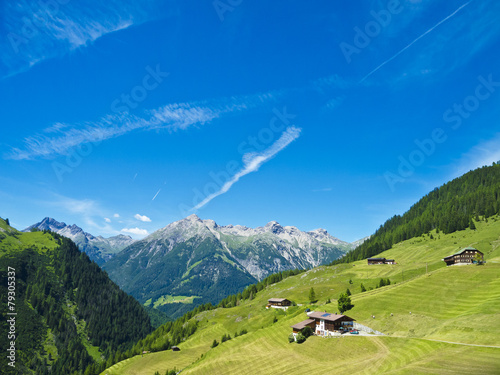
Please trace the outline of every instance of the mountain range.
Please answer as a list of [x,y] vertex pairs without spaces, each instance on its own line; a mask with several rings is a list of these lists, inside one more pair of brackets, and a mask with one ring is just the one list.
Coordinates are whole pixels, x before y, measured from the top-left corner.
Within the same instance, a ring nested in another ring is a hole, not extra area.
[[49,230],[71,239],[77,245],[79,249],[87,254],[91,260],[95,261],[99,265],[103,264],[123,249],[135,242],[131,237],[123,234],[107,238],[100,236],[94,236],[76,225],[68,225],[63,222],[60,222],[52,218],[46,217],[41,221],[26,228],[23,232],[29,232],[36,228],[40,230]]
[[[177,367],[185,374],[288,373],[291,368],[301,372],[330,373],[332,368],[346,374],[366,372],[366,363],[371,363],[370,373],[498,373],[500,226],[500,164],[470,172],[432,191],[401,216],[393,216],[373,235],[351,252],[353,246],[330,235],[322,229],[306,232],[274,222],[258,228],[231,225],[221,226],[193,215],[173,223],[126,247],[103,265],[105,273],[68,239],[59,234],[32,229],[23,234],[10,226],[8,219],[0,220],[0,294],[9,296],[10,303],[0,304],[1,347],[16,346],[7,352],[16,359],[15,368],[7,366],[9,356],[0,357],[1,374],[101,374],[153,374]],[[310,337],[304,345],[289,344],[290,327],[306,317],[309,309],[333,313],[341,307],[334,299],[353,294],[349,314],[365,331],[373,329],[385,334],[338,340]],[[486,264],[448,268],[441,258],[467,246],[473,246],[484,254]],[[152,333],[151,321],[142,304],[182,317],[164,324]],[[264,308],[269,298],[288,298],[297,304],[286,311]],[[41,227],[75,234],[79,229],[47,218]],[[280,272],[288,267],[307,268],[324,263],[348,251],[341,264],[332,263],[306,271]],[[365,258],[375,255],[397,260],[393,265],[367,265]],[[319,349],[340,354],[321,362],[316,358]],[[13,328],[15,332],[15,345],[6,339]],[[108,274],[130,294],[124,293],[108,278]],[[182,350],[182,357],[170,350],[174,345]],[[206,303],[214,300],[219,302],[216,306]],[[264,279],[269,272],[278,272]]]
[[293,226],[282,226],[274,221],[256,229],[238,225],[219,226],[212,220],[203,220],[194,214],[184,219],[172,223],[129,246],[103,265],[112,280],[142,303],[153,306],[175,317],[193,307],[192,303],[216,302],[228,294],[236,293],[244,287],[273,273],[296,268],[310,268],[329,263],[343,256],[353,245],[332,236],[324,229],[304,232]]

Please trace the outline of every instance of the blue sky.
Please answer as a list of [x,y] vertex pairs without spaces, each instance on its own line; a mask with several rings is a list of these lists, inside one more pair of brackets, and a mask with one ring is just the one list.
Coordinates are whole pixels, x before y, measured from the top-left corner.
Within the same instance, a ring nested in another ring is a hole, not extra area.
[[430,190],[474,168],[500,160],[500,21],[500,3],[493,1],[404,1],[318,2],[221,0],[213,1],[79,1],[57,0],[42,2],[20,0],[0,4],[0,146],[0,215],[20,229],[49,216],[70,224],[75,223],[92,234],[108,236],[125,233],[138,238],[192,213],[223,225],[236,224],[258,227],[272,220],[309,231],[321,227],[343,240],[352,241],[373,233],[386,219],[407,209]]

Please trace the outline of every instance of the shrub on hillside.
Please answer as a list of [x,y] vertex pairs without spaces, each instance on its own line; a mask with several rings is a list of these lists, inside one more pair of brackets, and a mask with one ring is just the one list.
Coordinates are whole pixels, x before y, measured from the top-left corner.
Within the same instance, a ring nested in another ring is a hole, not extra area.
[[307,326],[301,331],[303,336],[306,338],[310,337],[313,333],[313,331],[311,327]]
[[306,341],[306,337],[300,332],[299,332],[296,337],[296,342],[300,344],[301,343],[305,342]]

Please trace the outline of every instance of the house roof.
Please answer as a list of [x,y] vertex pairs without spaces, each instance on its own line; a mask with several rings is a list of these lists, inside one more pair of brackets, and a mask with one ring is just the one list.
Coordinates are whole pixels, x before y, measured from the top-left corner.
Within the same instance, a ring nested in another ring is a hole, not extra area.
[[300,330],[304,328],[310,324],[314,323],[316,321],[313,319],[308,319],[306,320],[305,320],[290,327],[294,328],[292,329]]
[[384,261],[387,259],[385,258],[369,258],[366,260],[371,261]]
[[269,301],[267,302],[279,302],[288,301],[288,299],[284,298],[271,298],[267,300]]
[[348,320],[352,320],[352,321],[356,320],[344,315],[334,314],[322,312],[312,312],[307,315],[311,318],[318,319],[322,319],[328,321],[335,321],[344,317]]
[[447,256],[442,259],[444,259],[452,257],[456,255],[460,255],[461,254],[465,251],[476,251],[480,253],[480,254],[484,254],[483,253],[476,249],[471,247],[466,247],[455,253],[451,255]]

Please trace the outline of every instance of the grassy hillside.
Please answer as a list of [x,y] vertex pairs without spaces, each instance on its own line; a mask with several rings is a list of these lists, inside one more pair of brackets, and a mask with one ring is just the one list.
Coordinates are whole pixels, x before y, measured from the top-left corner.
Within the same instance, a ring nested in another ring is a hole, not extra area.
[[[300,275],[290,277],[259,292],[254,300],[248,300],[233,308],[206,311],[193,318],[199,321],[196,333],[179,345],[181,352],[166,351],[133,357],[106,370],[106,374],[153,374],[157,370],[163,375],[168,368],[184,369],[183,374],[297,374],[301,373],[328,374],[333,372],[341,374],[361,373],[374,374],[467,374],[471,373],[500,374],[500,253],[500,221],[494,217],[487,222],[478,222],[476,231],[468,229],[450,234],[432,233],[397,244],[380,256],[397,259],[398,265],[368,266],[365,261],[313,269]],[[311,337],[303,344],[288,344],[287,338],[291,331],[290,326],[306,318],[305,309],[338,312],[335,299],[348,288],[352,291],[354,308],[346,313],[360,323],[385,333],[386,336],[330,338]],[[440,259],[465,246],[474,246],[485,253],[486,265],[446,267]],[[284,297],[304,305],[291,308],[286,312],[265,309],[267,298]],[[234,338],[211,350],[213,339],[220,341],[222,335],[238,332],[243,329],[248,330],[248,334]],[[311,286],[315,290],[318,301],[316,305],[308,305],[308,296]],[[390,278],[392,285],[375,289],[381,277]],[[361,294],[360,283],[372,289]],[[324,304],[329,297],[333,300],[331,304]],[[460,345],[441,341],[467,344]]]

